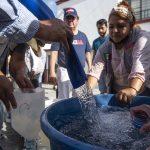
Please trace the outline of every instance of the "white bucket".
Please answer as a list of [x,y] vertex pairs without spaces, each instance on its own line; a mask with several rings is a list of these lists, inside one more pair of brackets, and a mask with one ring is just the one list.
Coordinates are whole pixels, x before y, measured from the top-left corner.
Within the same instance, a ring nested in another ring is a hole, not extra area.
[[40,129],[40,118],[41,114],[45,107],[44,95],[44,90],[41,88],[37,88],[31,91],[27,91],[23,92],[19,89],[17,89],[14,91],[14,95],[16,99],[17,103],[17,109],[12,110],[11,115],[11,123],[14,130],[18,132],[21,136],[28,140],[30,140],[37,139]]

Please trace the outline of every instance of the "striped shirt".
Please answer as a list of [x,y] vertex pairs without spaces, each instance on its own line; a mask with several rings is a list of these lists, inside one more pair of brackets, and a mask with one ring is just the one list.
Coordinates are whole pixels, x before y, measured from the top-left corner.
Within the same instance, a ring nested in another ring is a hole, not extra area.
[[29,11],[17,0],[1,0],[0,3],[0,37],[5,38],[7,38],[12,41],[16,43],[23,43],[29,41],[35,35],[39,28],[39,22],[37,18]]

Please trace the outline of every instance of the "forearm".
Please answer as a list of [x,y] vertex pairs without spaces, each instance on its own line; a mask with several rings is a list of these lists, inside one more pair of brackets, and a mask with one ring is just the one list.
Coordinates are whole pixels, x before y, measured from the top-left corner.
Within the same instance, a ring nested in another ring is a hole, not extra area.
[[94,77],[89,75],[88,78],[88,85],[92,90],[96,85],[98,80],[96,80],[98,79]]
[[10,73],[14,78],[16,74],[20,72],[28,73],[27,72],[27,70],[25,60],[25,54],[27,47],[27,45],[25,44],[19,44],[14,50],[11,56],[10,63],[10,69],[9,67],[10,71]]
[[50,61],[50,74],[52,74],[50,75],[55,74],[55,67],[58,55],[58,52],[56,51],[52,51]]
[[129,82],[129,87],[135,89],[137,93],[140,91],[143,85],[143,81],[141,79],[137,78],[132,78],[134,79],[130,79]]
[[86,60],[88,67],[89,71],[91,68],[92,61],[91,58],[91,53],[90,52],[86,52]]

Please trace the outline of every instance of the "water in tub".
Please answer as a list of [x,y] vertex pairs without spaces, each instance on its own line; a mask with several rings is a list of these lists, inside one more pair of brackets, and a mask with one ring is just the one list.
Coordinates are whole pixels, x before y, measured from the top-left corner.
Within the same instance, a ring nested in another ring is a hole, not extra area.
[[80,141],[94,145],[112,150],[145,150],[150,144],[150,133],[144,134],[140,134],[138,129],[135,128],[132,124],[130,114],[128,109],[124,109],[116,107],[110,107],[106,106],[108,107],[100,108],[93,107],[92,106],[93,112],[94,119],[98,122],[88,123],[83,118],[83,114],[78,114],[75,116],[60,116],[61,120],[62,122],[63,120],[64,125],[58,128],[56,127],[61,132],[67,135]]
[[140,134],[138,129],[135,128],[132,124],[132,123],[129,111],[127,108],[122,108],[106,106],[102,108],[100,108],[96,107],[95,100],[92,93],[91,89],[88,86],[86,82],[85,85],[82,86],[77,89],[75,89],[78,99],[79,98],[82,108],[82,113],[75,116],[62,116],[61,119],[66,124],[60,128],[56,127],[58,129],[65,134],[71,137],[86,143],[88,143],[113,150],[145,150],[149,145],[150,147],[150,133],[144,134]]

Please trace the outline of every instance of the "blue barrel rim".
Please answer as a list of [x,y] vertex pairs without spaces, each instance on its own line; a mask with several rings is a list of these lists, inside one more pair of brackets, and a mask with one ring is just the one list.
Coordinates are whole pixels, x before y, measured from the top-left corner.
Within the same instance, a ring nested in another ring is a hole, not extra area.
[[[85,148],[85,150],[108,150],[108,149],[101,147],[100,147],[86,143],[70,137],[60,132],[53,127],[49,122],[47,118],[48,111],[55,105],[59,104],[59,103],[64,101],[73,100],[73,98],[68,98],[70,99],[64,99],[56,102],[51,105],[44,110],[41,115],[40,122],[42,131],[47,135],[45,136],[55,139],[60,142],[70,146],[74,148],[79,148],[77,149],[81,150],[80,144],[81,146],[82,144],[82,149]],[[50,134],[49,135],[46,133],[45,133],[46,131],[44,130],[49,129],[47,130]],[[47,124],[44,124],[44,122],[47,122]],[[46,128],[46,129],[44,128],[45,126]],[[65,141],[64,139],[65,137]]]
[[[83,142],[80,141],[65,135],[57,130],[49,123],[47,115],[49,110],[56,105],[62,102],[71,100],[76,99],[78,101],[80,101],[76,98],[71,98],[67,99],[64,99],[54,103],[48,107],[42,112],[40,120],[41,126],[41,128],[48,138],[53,139],[51,140],[56,140],[56,142],[64,143],[64,144],[69,146],[70,147],[75,148],[77,150],[108,150],[107,148],[101,147],[94,145],[93,145]],[[96,94],[98,95],[93,95],[95,96],[96,104],[100,105],[98,106],[103,106],[104,103],[104,106],[108,105],[112,106],[116,106],[120,107],[116,101],[113,100],[115,100],[115,95],[113,94],[108,94],[107,96],[109,97],[105,102],[101,101],[102,100],[98,101],[98,98],[102,96],[103,97],[105,97],[106,95],[104,94]],[[135,96],[132,101],[128,106],[128,108],[135,106],[141,105],[142,104],[146,104],[150,105],[150,97],[144,96]],[[50,134],[45,133],[48,131]],[[46,122],[47,122],[47,124],[43,123]],[[125,107],[123,106],[125,105],[121,106],[121,107]],[[80,145],[82,146],[80,149]],[[111,104],[110,101],[111,101],[112,101]],[[115,103],[112,103],[114,101]]]

